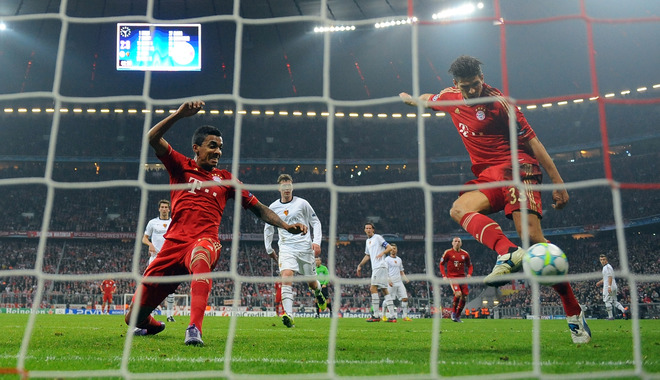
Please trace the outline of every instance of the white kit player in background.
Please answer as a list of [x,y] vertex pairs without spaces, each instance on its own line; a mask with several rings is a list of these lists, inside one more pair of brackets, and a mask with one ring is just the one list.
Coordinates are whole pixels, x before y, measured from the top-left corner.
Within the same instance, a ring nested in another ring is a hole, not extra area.
[[600,254],[599,260],[603,267],[602,269],[603,279],[597,282],[596,286],[603,286],[603,299],[608,315],[608,320],[614,320],[613,309],[613,305],[622,312],[624,318],[627,318],[626,310],[621,303],[618,302],[617,297],[617,286],[612,266],[608,262],[608,260],[605,254]]
[[[388,269],[389,278],[388,291],[393,302],[397,298],[401,303],[403,321],[412,321],[408,316],[408,295],[405,287],[403,283],[404,279],[408,283],[410,282],[405,275],[402,260],[398,255],[398,248],[396,244],[390,244],[393,248],[389,255],[385,259]],[[383,303],[383,308],[385,311],[386,305],[385,300]],[[393,317],[396,318],[396,312]]]
[[[171,222],[170,211],[171,213],[170,201],[166,200],[159,200],[159,216],[150,220],[147,224],[142,241],[148,248],[150,256],[148,260],[148,265],[150,265],[160,251],[165,241],[164,236],[168,229]],[[175,322],[173,317],[174,311],[174,294],[169,294],[166,299],[167,305],[167,322]]]
[[[373,223],[369,222],[364,225],[364,230],[367,237],[365,251],[365,255],[357,267],[357,277],[361,276],[362,267],[367,261],[371,260],[372,272],[370,289],[372,301],[371,299],[372,316],[366,322],[378,322],[381,320],[380,315],[380,301],[378,292],[380,289],[384,297],[383,308],[388,310],[391,317],[394,315],[394,311],[393,302],[388,291],[388,285],[389,281],[387,265],[385,259],[394,248],[380,235],[375,233],[375,228]],[[384,316],[383,320],[387,322],[396,322],[396,317],[388,318]]]
[[322,292],[322,288],[316,277],[316,269],[315,258],[320,255],[322,236],[321,223],[312,207],[305,199],[292,195],[293,187],[293,181],[291,176],[287,174],[281,174],[278,179],[280,198],[272,203],[269,208],[288,224],[301,223],[311,228],[312,234],[292,234],[278,227],[278,236],[279,256],[272,246],[275,228],[272,224],[265,224],[264,231],[264,241],[267,252],[272,259],[277,260],[282,280],[281,293],[282,305],[284,312],[282,319],[283,324],[289,328],[294,327],[293,314],[293,277],[295,273],[315,278],[308,282],[309,287],[314,291],[317,305],[322,312],[327,306],[327,302]]

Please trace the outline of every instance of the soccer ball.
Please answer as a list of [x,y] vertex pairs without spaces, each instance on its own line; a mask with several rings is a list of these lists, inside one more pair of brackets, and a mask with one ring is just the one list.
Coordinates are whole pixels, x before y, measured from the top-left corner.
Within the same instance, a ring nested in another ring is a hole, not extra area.
[[[525,272],[535,277],[554,276],[561,276],[567,274],[569,265],[566,255],[560,248],[553,244],[547,243],[539,243],[531,246],[527,251],[523,259],[523,267]],[[543,284],[552,284],[559,281],[538,281]]]

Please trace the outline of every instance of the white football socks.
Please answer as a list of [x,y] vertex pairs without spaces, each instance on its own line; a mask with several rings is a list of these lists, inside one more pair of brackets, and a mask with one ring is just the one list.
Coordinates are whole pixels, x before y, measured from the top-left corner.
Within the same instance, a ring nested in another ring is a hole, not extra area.
[[293,300],[293,296],[292,285],[282,285],[281,289],[282,301],[282,305],[286,314],[291,315],[292,315]]
[[373,293],[371,294],[372,302],[371,300],[372,311],[374,315],[374,317],[379,318],[380,318],[380,309],[379,294],[377,293]]

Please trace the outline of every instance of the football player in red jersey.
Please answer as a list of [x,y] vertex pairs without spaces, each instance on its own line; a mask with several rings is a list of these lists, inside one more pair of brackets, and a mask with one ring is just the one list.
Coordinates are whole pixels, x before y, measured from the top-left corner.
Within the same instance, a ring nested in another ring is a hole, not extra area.
[[102,307],[102,312],[109,313],[110,306],[113,304],[113,295],[116,290],[116,286],[114,281],[110,279],[105,279],[101,285],[101,289],[103,294]]
[[[398,94],[404,103],[413,106],[421,105],[435,110],[444,111],[450,115],[471,159],[473,173],[477,178],[466,184],[480,184],[512,180],[512,149],[510,145],[509,122],[509,111],[514,112],[517,126],[516,137],[520,178],[524,185],[540,184],[542,177],[541,166],[554,184],[563,185],[563,180],[550,156],[519,109],[510,103],[499,90],[485,83],[480,61],[473,57],[462,55],[454,61],[449,70],[453,77],[453,85],[437,94],[423,94],[416,99],[404,92]],[[546,242],[541,226],[542,209],[540,192],[526,188],[522,195],[515,185],[464,191],[453,204],[450,213],[451,217],[482,244],[497,252],[498,258],[492,272],[485,279],[486,284],[499,287],[509,281],[502,281],[501,276],[520,270],[525,251],[509,240],[496,222],[486,215],[504,210],[506,216],[514,221],[518,235],[522,233],[522,222],[520,200],[526,201],[526,207],[529,212],[527,229],[531,243]],[[591,333],[569,283],[561,283],[553,286],[561,298],[574,343],[586,343],[590,341]],[[567,191],[561,186],[552,191],[553,208],[558,209],[565,207],[569,199]],[[453,105],[437,104],[438,100],[459,102]],[[478,101],[486,96],[495,100]]]
[[[459,237],[455,237],[452,241],[452,248],[445,250],[439,264],[439,267],[442,277],[451,279],[456,278],[466,278],[465,270],[467,266],[467,277],[471,277],[473,271],[473,267],[468,252],[462,249],[462,241]],[[460,316],[464,307],[469,292],[467,284],[462,284],[449,280],[454,293],[451,318],[455,322],[462,322]]]
[[[192,274],[190,324],[187,328],[184,341],[186,345],[202,345],[202,322],[212,284],[211,279],[206,276],[216,265],[222,249],[218,236],[221,219],[227,200],[240,197],[243,208],[248,209],[265,222],[298,234],[307,234],[307,226],[298,223],[291,225],[286,223],[248,191],[244,189],[239,192],[228,181],[233,179],[232,173],[216,168],[222,154],[223,142],[220,131],[212,126],[200,126],[192,136],[192,149],[195,155],[192,160],[173,149],[163,136],[178,120],[195,115],[202,109],[205,102],[198,100],[183,103],[176,111],[155,125],[148,133],[148,141],[168,171],[171,184],[188,184],[186,189],[175,189],[171,190],[172,210],[172,221],[165,236],[166,240],[157,256],[144,273],[145,278]],[[154,319],[150,314],[169,294],[174,293],[180,282],[150,282],[146,279],[140,283],[125,319],[129,325],[136,304],[140,306],[137,312],[135,335],[154,335],[164,330],[165,324]]]

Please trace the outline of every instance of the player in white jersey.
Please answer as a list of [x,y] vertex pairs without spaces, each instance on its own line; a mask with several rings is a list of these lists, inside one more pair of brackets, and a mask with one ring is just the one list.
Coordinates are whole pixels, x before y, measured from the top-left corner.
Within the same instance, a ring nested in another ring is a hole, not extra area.
[[[389,280],[387,266],[385,259],[393,249],[391,245],[380,235],[375,233],[375,228],[373,223],[365,223],[364,230],[367,236],[365,252],[365,255],[357,267],[357,277],[361,276],[362,267],[367,261],[371,260],[372,271],[370,291],[371,293],[371,300],[372,314],[371,318],[367,319],[367,322],[377,322],[381,320],[380,315],[380,307],[379,290],[383,293],[384,299],[384,309],[387,309],[393,315],[393,302],[389,294],[388,287]],[[396,322],[396,319],[383,319],[389,322]]]
[[[389,278],[388,291],[392,300],[398,299],[401,303],[402,315],[404,321],[412,321],[408,316],[408,295],[403,282],[409,283],[410,282],[405,275],[402,260],[398,255],[398,249],[397,245],[392,243],[391,245],[393,249],[385,259],[388,269]],[[396,319],[396,313],[391,317]],[[383,309],[385,309],[385,300],[383,304]]]
[[[165,241],[164,236],[168,229],[171,222],[170,211],[170,201],[164,199],[159,201],[159,216],[150,220],[147,224],[142,241],[148,248],[150,256],[148,261],[148,265],[152,263],[152,262],[160,251]],[[175,322],[173,317],[174,311],[174,294],[169,294],[166,299],[167,305],[167,322]]]
[[304,235],[292,234],[278,227],[278,238],[279,256],[272,246],[275,227],[269,224],[265,224],[264,231],[264,240],[266,249],[270,257],[278,262],[280,272],[282,280],[281,295],[284,312],[282,319],[283,324],[289,328],[294,327],[293,314],[293,277],[295,273],[315,278],[308,282],[309,287],[314,291],[318,307],[323,311],[327,306],[326,300],[322,293],[320,284],[316,277],[316,270],[315,257],[319,256],[321,252],[322,229],[320,221],[310,204],[304,199],[293,195],[293,181],[291,175],[283,174],[278,177],[280,197],[268,207],[287,223],[301,223],[311,228],[313,233]]
[[612,266],[608,262],[608,260],[605,254],[601,254],[599,258],[603,267],[602,271],[603,279],[597,282],[596,286],[603,286],[603,300],[605,304],[608,315],[608,320],[611,320],[615,319],[613,313],[613,306],[614,306],[623,313],[625,319],[627,316],[626,310],[621,303],[618,302],[617,297],[617,286]]

